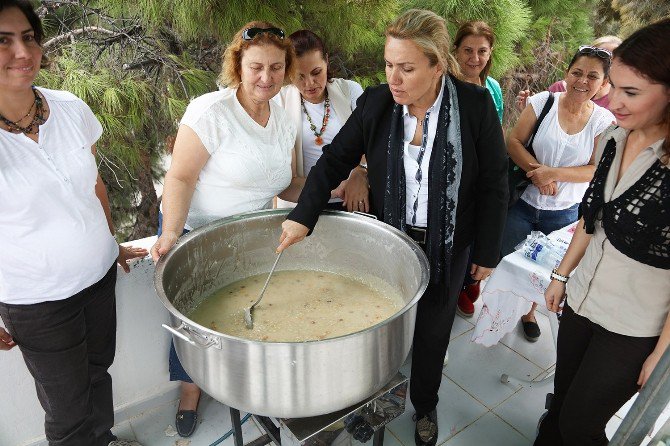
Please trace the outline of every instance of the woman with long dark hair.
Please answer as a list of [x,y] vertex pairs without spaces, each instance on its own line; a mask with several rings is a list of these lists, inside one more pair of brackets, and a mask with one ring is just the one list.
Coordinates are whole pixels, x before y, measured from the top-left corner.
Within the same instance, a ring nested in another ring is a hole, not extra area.
[[615,50],[610,77],[610,108],[618,122],[602,134],[596,152],[598,166],[582,202],[583,216],[560,266],[553,272],[545,296],[549,310],[556,312],[563,308],[559,333],[554,393],[549,411],[541,424],[535,446],[556,445],[606,445],[605,425],[615,412],[643,386],[670,342],[670,109],[670,18],[636,31]]

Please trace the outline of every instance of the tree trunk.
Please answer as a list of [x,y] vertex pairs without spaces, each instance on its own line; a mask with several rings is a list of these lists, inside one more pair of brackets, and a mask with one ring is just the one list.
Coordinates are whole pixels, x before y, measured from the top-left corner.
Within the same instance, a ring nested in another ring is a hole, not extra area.
[[158,200],[153,183],[151,165],[151,156],[147,153],[143,151],[142,158],[142,166],[138,174],[138,180],[137,184],[141,199],[136,211],[137,217],[130,236],[130,240],[135,240],[151,236],[157,234],[158,220]]

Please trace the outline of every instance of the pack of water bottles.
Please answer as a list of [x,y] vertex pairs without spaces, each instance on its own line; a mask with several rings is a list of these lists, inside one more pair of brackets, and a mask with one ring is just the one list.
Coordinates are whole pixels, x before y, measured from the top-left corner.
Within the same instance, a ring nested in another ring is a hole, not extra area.
[[568,244],[552,240],[540,231],[532,231],[523,242],[516,246],[516,251],[520,250],[525,257],[537,263],[552,269],[557,268],[566,252]]

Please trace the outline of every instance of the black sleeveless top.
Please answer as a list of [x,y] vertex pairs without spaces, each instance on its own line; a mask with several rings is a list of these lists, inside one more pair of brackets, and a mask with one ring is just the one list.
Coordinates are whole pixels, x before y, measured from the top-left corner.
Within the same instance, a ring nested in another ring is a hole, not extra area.
[[608,202],[604,202],[604,188],[606,179],[616,154],[616,141],[612,137],[606,145],[601,159],[581,204],[581,208],[585,223],[585,231],[590,234],[594,232],[596,220],[601,220],[607,238],[614,247],[628,257],[645,264],[662,269],[670,269],[670,169],[658,160],[630,187],[618,197]]

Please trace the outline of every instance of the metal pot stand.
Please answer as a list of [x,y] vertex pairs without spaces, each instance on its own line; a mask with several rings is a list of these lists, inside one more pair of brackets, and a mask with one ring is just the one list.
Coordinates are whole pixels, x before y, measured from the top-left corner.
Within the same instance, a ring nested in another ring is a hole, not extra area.
[[352,439],[364,443],[373,438],[373,446],[379,446],[383,444],[386,424],[404,413],[408,382],[408,377],[398,372],[394,378],[380,390],[362,402],[336,412],[320,416],[301,418],[274,418],[257,415],[252,416],[265,433],[260,437],[245,444],[243,440],[240,413],[238,409],[230,408],[230,412],[235,446],[263,446],[273,442],[278,446],[324,446],[331,445],[342,446],[352,444]]

